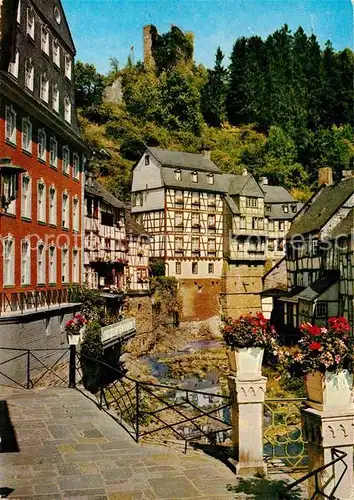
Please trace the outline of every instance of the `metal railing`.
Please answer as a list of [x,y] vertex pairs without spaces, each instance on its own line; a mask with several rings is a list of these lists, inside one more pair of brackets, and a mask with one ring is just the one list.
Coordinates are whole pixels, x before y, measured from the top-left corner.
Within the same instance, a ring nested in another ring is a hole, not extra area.
[[66,362],[62,371],[58,370],[62,361],[63,365],[66,357],[69,357],[70,348],[36,349],[24,349],[0,347],[0,383],[11,382],[17,387],[28,389],[36,387],[45,383],[47,375],[51,375],[51,384],[69,386],[70,384],[69,375]]
[[301,469],[307,467],[308,460],[307,447],[307,443],[304,439],[301,422],[301,407],[307,398],[288,398],[286,399],[273,399],[265,400],[264,407],[264,454],[269,465],[277,468],[296,469]]
[[192,441],[200,440],[222,442],[229,437],[231,432],[230,417],[231,402],[229,397],[212,392],[192,390],[168,385],[138,381],[127,376],[124,372],[105,363],[77,353],[77,373],[80,378],[77,385],[85,381],[85,370],[89,371],[99,364],[102,372],[98,374],[98,382],[94,394],[85,394],[95,401],[102,410],[107,411],[114,417],[137,442],[142,438],[158,433],[162,439],[167,440],[174,438],[184,443],[184,449],[186,453],[188,444]]
[[[331,448],[332,455],[332,459],[329,463],[322,466],[307,474],[289,485],[281,491],[279,496],[280,500],[289,498],[289,492],[305,482],[314,478],[314,490],[310,500],[315,500],[321,497],[327,499],[334,500],[336,499],[335,494],[348,468],[347,463],[343,460],[347,457],[347,453],[337,448]],[[341,462],[343,466],[343,470],[336,480],[335,473],[335,465],[339,462]],[[332,468],[332,474],[326,478],[324,472],[331,468]],[[333,482],[333,486],[328,494],[323,490],[329,488],[331,482]]]
[[14,292],[4,292],[0,293],[0,315],[3,313],[16,313],[20,312],[22,314],[28,311],[37,311],[44,308],[49,308],[52,306],[59,306],[63,304],[72,302],[75,297],[72,294],[68,288],[63,288],[61,289],[37,290]]

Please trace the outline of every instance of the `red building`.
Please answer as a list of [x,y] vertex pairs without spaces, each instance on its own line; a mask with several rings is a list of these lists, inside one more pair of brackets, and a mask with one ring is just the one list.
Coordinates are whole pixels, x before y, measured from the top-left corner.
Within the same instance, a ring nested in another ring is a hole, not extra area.
[[[69,283],[82,281],[83,259],[82,249],[83,171],[86,147],[79,133],[75,112],[73,77],[75,49],[60,0],[3,0],[0,4],[0,36],[1,48],[0,71],[0,177],[2,201],[0,208],[1,255],[0,264],[0,333],[3,345],[22,347],[43,347],[57,344],[66,318],[72,315],[74,307],[68,296]],[[11,176],[5,174],[14,165],[22,169],[17,175],[16,199],[10,196]],[[35,326],[35,334],[28,326]]]

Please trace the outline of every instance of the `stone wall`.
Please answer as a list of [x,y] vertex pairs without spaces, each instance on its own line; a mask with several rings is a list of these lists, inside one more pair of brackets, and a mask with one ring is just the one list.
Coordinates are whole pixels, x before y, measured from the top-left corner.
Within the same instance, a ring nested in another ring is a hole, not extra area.
[[222,280],[221,303],[223,316],[239,317],[241,314],[254,313],[261,311],[261,302],[262,278],[264,270],[264,266],[260,264],[254,264],[250,265],[244,264],[231,264],[225,274]]
[[103,101],[105,102],[120,103],[123,101],[123,94],[121,78],[119,77],[110,85],[105,88],[103,94]]
[[285,257],[280,261],[264,276],[263,281],[263,289],[266,290],[274,288],[282,288],[287,289],[287,275],[286,262]]
[[137,293],[131,293],[127,296],[124,307],[124,311],[126,316],[134,317],[136,321],[136,334],[139,335],[147,334],[151,332],[153,328],[152,307],[152,302],[150,294]]
[[181,321],[203,321],[213,317],[220,315],[220,302],[221,282],[221,278],[215,278],[213,279],[187,279],[179,280],[179,295],[182,305],[182,310]]
[[[74,305],[65,307],[46,310],[9,317],[0,317],[0,346],[13,349],[64,349],[68,347],[66,335],[64,331],[65,322],[71,319],[76,311]],[[13,384],[8,377],[19,383],[24,383],[26,379],[26,370],[27,356],[25,354],[14,361],[10,361],[0,366],[0,384]],[[44,351],[32,352],[39,359],[37,360],[31,355],[30,359],[31,377],[46,370],[41,363],[50,368],[62,354],[60,351]],[[0,362],[2,363],[9,359],[22,354],[21,351],[8,350],[0,349]]]

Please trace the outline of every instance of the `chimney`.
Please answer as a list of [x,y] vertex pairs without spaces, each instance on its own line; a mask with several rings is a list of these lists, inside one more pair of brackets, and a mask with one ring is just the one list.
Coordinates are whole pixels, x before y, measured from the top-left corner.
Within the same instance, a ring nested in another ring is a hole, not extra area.
[[201,151],[202,156],[206,159],[210,160],[211,158],[211,152],[210,148],[204,147]]
[[143,43],[144,65],[147,67],[155,67],[155,62],[153,56],[153,45],[156,39],[157,35],[157,30],[155,26],[151,25],[147,25],[143,27]]
[[247,176],[248,174],[248,173],[247,169],[243,169],[242,172],[242,176]]
[[325,185],[329,185],[333,184],[333,172],[331,168],[329,167],[321,167],[323,168],[319,168],[318,175],[318,185],[320,186]]
[[260,184],[263,185],[268,185],[268,178],[266,177],[260,177]]
[[352,170],[342,170],[342,180],[344,180],[350,178],[354,178],[354,171]]

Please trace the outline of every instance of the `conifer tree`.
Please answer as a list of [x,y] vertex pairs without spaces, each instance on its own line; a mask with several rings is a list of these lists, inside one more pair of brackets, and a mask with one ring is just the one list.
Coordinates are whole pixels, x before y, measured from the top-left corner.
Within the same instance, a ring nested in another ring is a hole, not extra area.
[[224,55],[222,52],[219,46],[216,52],[214,70],[208,70],[208,79],[205,86],[202,88],[201,95],[201,109],[205,120],[210,126],[219,127],[225,119],[226,96],[227,88],[226,84],[227,78],[227,71],[223,66]]

